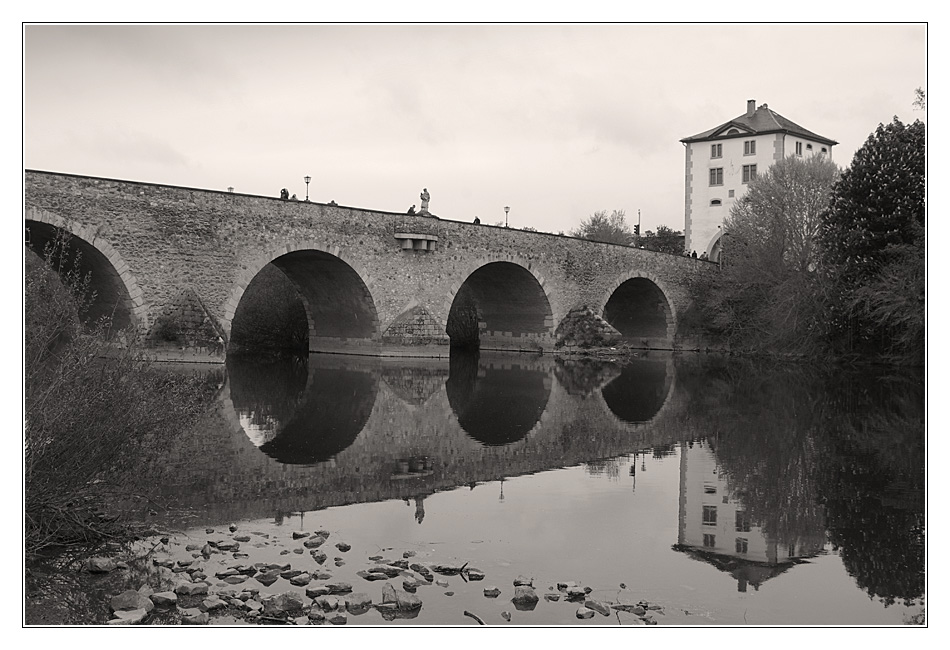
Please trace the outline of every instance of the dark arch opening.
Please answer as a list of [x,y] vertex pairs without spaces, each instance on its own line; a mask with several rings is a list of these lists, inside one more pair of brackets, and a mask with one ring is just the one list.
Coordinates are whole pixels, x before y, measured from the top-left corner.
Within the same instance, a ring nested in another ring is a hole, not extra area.
[[378,318],[371,294],[359,274],[339,257],[318,250],[303,250],[283,255],[264,267],[249,284],[236,309],[232,322],[231,351],[252,352],[279,350],[298,352],[315,351],[333,347],[342,340],[377,340]]
[[447,397],[462,429],[475,440],[486,446],[507,445],[522,439],[535,427],[546,407],[550,392],[550,384],[546,382],[547,372],[522,368],[516,363],[482,363],[478,354],[465,350],[453,349],[450,354],[450,374],[446,386]]
[[668,347],[671,339],[670,326],[672,316],[670,306],[661,289],[649,279],[637,277],[625,281],[614,291],[604,308],[603,318],[620,332],[624,341],[645,347]]
[[[75,253],[79,253],[78,271],[81,276],[90,276],[90,290],[93,294],[93,298],[84,317],[87,323],[94,323],[103,318],[111,319],[111,331],[117,331],[130,327],[134,324],[132,300],[119,274],[105,255],[91,244],[58,227],[38,221],[26,220],[25,225],[25,240],[29,249],[41,258],[46,259],[48,250],[55,250],[52,262],[54,268],[61,268],[64,272],[74,269],[76,261]],[[54,244],[59,236],[65,236],[68,243],[68,249],[64,252]]]
[[237,356],[229,356],[226,361],[234,409],[263,432],[261,451],[283,464],[313,464],[327,461],[349,447],[366,425],[374,405],[378,388],[378,374],[369,370],[330,366],[328,358],[316,356],[309,359],[251,360]]
[[669,360],[663,359],[638,358],[623,367],[619,375],[602,388],[601,393],[608,407],[617,418],[627,423],[640,423],[649,421],[659,412],[666,400],[672,383]]
[[481,348],[544,347],[550,343],[553,324],[551,308],[541,286],[531,273],[517,264],[506,262],[493,262],[480,267],[469,276],[456,293],[447,321],[446,331],[453,347]]

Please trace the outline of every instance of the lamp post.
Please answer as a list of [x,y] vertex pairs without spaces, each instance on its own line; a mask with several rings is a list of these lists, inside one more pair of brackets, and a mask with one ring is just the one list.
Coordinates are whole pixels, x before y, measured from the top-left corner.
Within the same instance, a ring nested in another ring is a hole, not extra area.
[[234,189],[234,187],[232,186],[230,186],[227,188],[229,193],[233,193]]
[[304,178],[306,185],[307,188],[305,201],[309,201],[309,183],[311,180],[311,176],[308,175],[304,177]]
[[504,209],[506,215],[505,226],[507,229],[508,225],[508,215],[510,208],[509,206],[505,206]]

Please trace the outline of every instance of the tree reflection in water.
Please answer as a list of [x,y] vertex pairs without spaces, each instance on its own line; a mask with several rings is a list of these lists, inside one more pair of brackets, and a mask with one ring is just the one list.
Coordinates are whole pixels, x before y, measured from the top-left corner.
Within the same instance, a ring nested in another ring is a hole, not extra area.
[[897,378],[868,372],[846,374],[801,366],[774,368],[731,360],[728,364],[705,364],[698,375],[678,368],[679,388],[689,393],[691,417],[701,417],[708,432],[707,440],[733,493],[741,500],[753,525],[760,526],[765,537],[803,557],[809,548],[819,551],[827,539],[840,554],[845,567],[861,588],[888,605],[900,600],[908,603],[924,596],[924,454],[923,381],[918,377]]

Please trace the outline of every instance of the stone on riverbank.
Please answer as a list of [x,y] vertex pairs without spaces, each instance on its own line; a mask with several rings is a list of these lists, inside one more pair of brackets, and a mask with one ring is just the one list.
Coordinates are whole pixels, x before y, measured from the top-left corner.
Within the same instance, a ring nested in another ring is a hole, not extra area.
[[357,614],[365,612],[372,607],[372,598],[366,593],[359,592],[348,594],[344,599],[344,604],[347,611],[352,614]]
[[184,625],[207,625],[210,621],[210,616],[207,612],[203,612],[197,608],[190,608],[181,611],[181,623]]
[[204,595],[208,593],[209,584],[202,582],[196,583],[183,583],[178,585],[175,589],[175,593],[181,596],[200,595]]
[[116,561],[110,558],[100,557],[93,557],[88,560],[85,566],[86,571],[92,573],[108,573],[114,571],[117,567]]
[[149,613],[145,608],[139,608],[137,609],[116,611],[113,618],[108,621],[108,625],[133,625],[142,623]]
[[162,607],[175,606],[177,605],[178,597],[173,591],[164,591],[151,594],[149,597],[156,606]]
[[268,571],[259,574],[255,576],[255,580],[256,580],[265,586],[269,586],[276,582],[280,577],[280,573],[277,571]]
[[127,590],[111,598],[110,605],[113,612],[136,610],[137,609],[144,609],[148,613],[154,608],[154,604],[149,597],[135,590]]
[[296,616],[303,613],[304,605],[303,598],[297,592],[285,592],[285,593],[268,597],[262,601],[264,615],[275,617]]
[[596,615],[594,611],[584,606],[580,606],[576,611],[576,617],[579,619],[589,619]]

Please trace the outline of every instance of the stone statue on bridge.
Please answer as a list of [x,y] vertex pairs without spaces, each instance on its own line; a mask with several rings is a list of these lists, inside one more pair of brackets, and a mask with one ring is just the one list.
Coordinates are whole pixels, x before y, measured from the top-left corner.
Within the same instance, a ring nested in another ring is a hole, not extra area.
[[421,203],[420,214],[427,215],[429,212],[428,207],[430,196],[426,188],[424,188],[420,196]]

